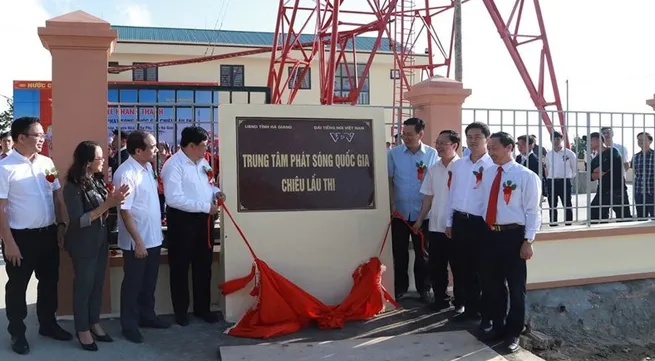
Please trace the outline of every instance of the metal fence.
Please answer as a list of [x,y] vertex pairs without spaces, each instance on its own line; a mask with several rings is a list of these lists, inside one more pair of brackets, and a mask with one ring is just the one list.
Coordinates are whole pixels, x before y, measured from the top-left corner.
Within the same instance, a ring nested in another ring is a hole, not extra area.
[[[601,223],[652,220],[655,212],[655,201],[653,197],[655,190],[655,153],[652,149],[655,130],[655,113],[618,113],[583,111],[563,112],[566,125],[564,132],[559,123],[559,115],[556,111],[546,113],[534,110],[484,109],[462,109],[462,148],[466,147],[465,127],[474,121],[487,123],[492,133],[502,131],[509,133],[516,139],[525,135],[527,142],[519,142],[515,148],[515,156],[518,160],[521,153],[535,153],[539,162],[535,170],[543,181],[544,194],[542,204],[543,228],[573,225],[589,225]],[[554,130],[565,136],[560,143],[563,147],[567,136],[576,159],[567,159],[566,153],[552,151],[556,142]],[[569,179],[550,168],[559,167],[570,164],[575,171]],[[544,113],[557,124],[546,126],[543,122]],[[600,172],[601,176],[591,176],[595,171]],[[434,143],[432,139],[423,141],[429,144]],[[531,136],[535,144],[529,144]]]

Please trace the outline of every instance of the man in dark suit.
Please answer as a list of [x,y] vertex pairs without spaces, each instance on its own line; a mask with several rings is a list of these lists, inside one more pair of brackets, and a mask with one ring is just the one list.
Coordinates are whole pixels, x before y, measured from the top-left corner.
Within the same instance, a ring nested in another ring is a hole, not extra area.
[[118,167],[129,158],[129,154],[127,150],[127,143],[128,133],[124,131],[116,129],[113,132],[112,148],[116,151],[115,154],[108,159],[109,165],[112,171],[112,174],[114,174]]
[[533,136],[522,135],[517,138],[517,143],[520,154],[516,158],[516,162],[526,167],[538,175],[542,182],[542,190],[543,196],[547,196],[546,191],[545,182],[546,172],[543,163],[538,155],[534,151],[534,147],[536,143],[536,138]]

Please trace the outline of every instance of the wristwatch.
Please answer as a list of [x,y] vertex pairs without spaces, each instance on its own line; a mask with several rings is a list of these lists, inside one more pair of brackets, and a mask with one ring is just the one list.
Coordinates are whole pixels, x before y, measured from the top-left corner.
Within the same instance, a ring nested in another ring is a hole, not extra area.
[[529,244],[533,244],[534,240],[535,239],[525,239],[525,243],[526,242]]
[[57,222],[57,227],[58,227],[62,226],[66,228],[67,226],[66,222],[59,222],[58,224]]

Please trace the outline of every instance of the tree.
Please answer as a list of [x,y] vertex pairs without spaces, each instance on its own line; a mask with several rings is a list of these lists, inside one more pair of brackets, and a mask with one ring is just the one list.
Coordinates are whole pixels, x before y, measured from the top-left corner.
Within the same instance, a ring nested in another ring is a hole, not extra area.
[[8,107],[9,108],[1,113],[0,114],[0,133],[6,132],[10,130],[12,121],[13,121],[13,114],[14,108],[13,101],[11,98],[7,98],[6,100]]
[[571,146],[571,150],[577,154],[578,159],[584,159],[584,155],[587,148],[587,141],[586,137],[582,138],[577,136],[573,138],[573,142]]

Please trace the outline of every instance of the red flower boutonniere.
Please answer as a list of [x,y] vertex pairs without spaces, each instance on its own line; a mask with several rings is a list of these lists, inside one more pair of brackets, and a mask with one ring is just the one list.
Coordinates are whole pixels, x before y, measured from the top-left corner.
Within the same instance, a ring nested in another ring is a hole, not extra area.
[[106,188],[109,194],[113,194],[115,189],[114,185],[111,183],[107,183],[106,186]]
[[451,188],[452,178],[452,171],[448,171],[448,179],[447,184],[449,190]]
[[214,174],[212,169],[208,167],[204,167],[204,170],[207,176],[209,183],[213,184],[214,180]]
[[55,182],[58,177],[58,172],[55,167],[51,169],[45,171],[45,179],[51,184]]
[[422,161],[416,163],[417,175],[418,180],[421,181],[424,179],[425,173],[427,169],[427,165]]
[[510,180],[508,180],[502,185],[503,191],[503,197],[506,204],[509,204],[511,197],[512,192],[516,189],[517,185]]
[[475,176],[476,182],[474,188],[477,188],[480,184],[482,180],[483,174],[483,167],[481,167],[477,170],[479,171],[473,171],[473,173]]

